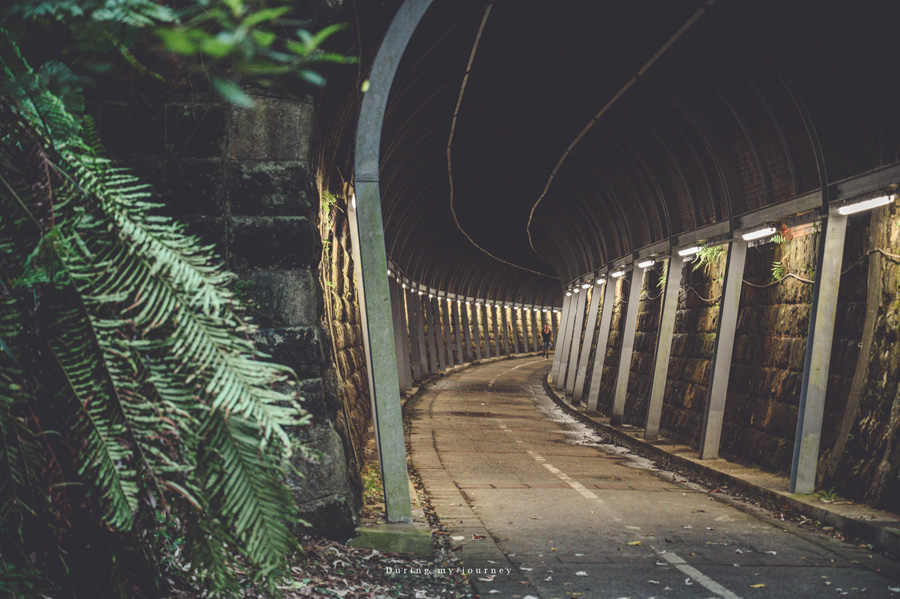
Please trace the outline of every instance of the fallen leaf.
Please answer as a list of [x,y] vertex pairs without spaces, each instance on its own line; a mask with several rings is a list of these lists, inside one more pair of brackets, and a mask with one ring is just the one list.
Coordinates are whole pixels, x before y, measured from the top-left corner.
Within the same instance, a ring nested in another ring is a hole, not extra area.
[[685,586],[689,586],[693,584],[693,580],[690,578],[686,578],[684,582]]
[[552,577],[553,576],[549,575],[544,579],[545,582],[549,582],[552,581]]
[[465,537],[463,536],[452,536],[451,539],[455,541],[460,541],[465,539]]
[[480,540],[486,538],[486,536],[484,535],[480,535],[476,533],[473,533],[472,538],[474,540]]
[[647,582],[651,584],[658,585],[660,584],[660,582],[655,580],[647,580]]
[[749,588],[762,588],[766,587],[766,584],[762,583],[757,583],[759,584],[749,585]]
[[575,573],[577,577],[578,576],[588,576],[588,574],[584,571],[579,571]]
[[629,546],[638,546],[642,545],[642,542],[640,541],[634,541],[626,543]]

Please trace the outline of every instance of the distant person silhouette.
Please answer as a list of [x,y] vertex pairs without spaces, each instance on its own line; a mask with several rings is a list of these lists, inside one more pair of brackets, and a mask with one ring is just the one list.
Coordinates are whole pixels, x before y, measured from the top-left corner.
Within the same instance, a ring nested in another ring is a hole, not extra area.
[[545,358],[549,358],[549,351],[553,344],[553,338],[552,333],[548,324],[544,324],[543,329],[541,334],[543,343],[543,354]]

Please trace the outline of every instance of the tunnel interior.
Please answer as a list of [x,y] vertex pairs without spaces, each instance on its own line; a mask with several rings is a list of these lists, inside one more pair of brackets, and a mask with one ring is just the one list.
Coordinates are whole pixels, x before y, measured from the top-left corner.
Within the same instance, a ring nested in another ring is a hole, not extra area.
[[850,20],[845,5],[812,2],[651,0],[618,2],[435,0],[415,29],[392,83],[381,138],[380,187],[387,257],[399,274],[422,285],[454,294],[539,305],[558,305],[564,286],[649,246],[716,224],[731,236],[741,216],[818,191],[826,206],[839,182],[898,161],[898,113],[893,107],[900,81],[886,74],[896,42],[882,2],[856,3]]

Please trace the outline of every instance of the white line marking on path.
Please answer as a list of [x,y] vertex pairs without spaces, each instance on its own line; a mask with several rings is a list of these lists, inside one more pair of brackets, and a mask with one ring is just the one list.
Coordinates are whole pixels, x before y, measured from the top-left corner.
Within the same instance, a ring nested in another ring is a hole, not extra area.
[[551,464],[547,463],[544,457],[530,450],[525,451],[552,473],[562,480],[584,497],[588,499],[592,499],[600,503],[605,503],[598,496],[577,481],[571,478],[566,474],[555,467]]
[[661,556],[673,565],[680,571],[694,579],[708,590],[722,597],[722,599],[741,599],[741,597],[726,588],[687,563],[682,557],[670,552],[666,552]]
[[[670,552],[662,552],[662,557],[680,571],[695,580],[708,590],[718,595],[723,599],[742,599],[740,597],[687,563],[682,557]],[[604,501],[591,491],[548,462],[543,456],[530,450],[525,451],[548,470],[575,490],[585,498],[594,500],[602,505]],[[612,520],[620,523],[622,519],[613,516]],[[639,527],[625,525],[629,529],[639,529]],[[501,422],[501,428],[508,431],[506,425]]]

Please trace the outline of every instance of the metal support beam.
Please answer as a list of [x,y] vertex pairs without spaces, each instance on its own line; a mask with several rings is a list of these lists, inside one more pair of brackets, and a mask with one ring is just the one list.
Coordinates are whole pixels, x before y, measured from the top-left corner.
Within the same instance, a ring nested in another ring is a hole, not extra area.
[[730,373],[741,294],[744,268],[746,260],[747,242],[742,240],[733,240],[729,246],[716,338],[716,343],[706,398],[705,411],[700,448],[700,459],[713,459],[718,457],[728,384]]
[[824,238],[820,240],[819,255],[810,316],[805,361],[798,412],[798,419],[795,438],[790,487],[791,493],[811,493],[815,490],[816,474],[833,340],[847,223],[847,217],[837,214],[831,214],[824,223]]
[[396,358],[393,348],[390,297],[387,282],[387,263],[379,184],[380,149],[383,120],[394,76],[407,44],[432,0],[406,0],[397,11],[376,54],[368,79],[370,86],[362,101],[357,127],[354,161],[354,179],[355,195],[348,208],[354,261],[356,272],[363,338],[376,439],[385,498],[385,510],[388,522],[411,522],[411,510],[404,435],[403,431]]
[[591,299],[588,310],[587,319],[584,334],[584,339],[578,363],[577,375],[574,383],[573,392],[573,403],[577,403],[581,401],[584,393],[588,363],[590,358],[590,354],[596,334],[596,329],[602,288],[595,285],[592,289]]
[[394,339],[397,358],[399,389],[402,393],[412,387],[411,370],[409,359],[409,343],[404,320],[405,308],[403,304],[402,291],[399,284],[389,279],[389,287],[391,298],[391,309],[394,328]]
[[443,335],[446,351],[446,366],[451,369],[455,364],[453,349],[453,342],[450,313],[452,302],[439,299],[437,303],[440,307],[442,313]]
[[578,311],[579,294],[573,294],[570,301],[569,312],[563,325],[562,346],[559,348],[561,355],[559,371],[554,381],[555,386],[557,390],[564,390],[566,374],[570,361],[571,346],[574,335],[574,329]]
[[485,359],[490,359],[492,355],[491,346],[490,323],[490,307],[486,304],[478,308],[481,316],[482,334],[484,342],[484,355]]
[[567,330],[566,326],[570,312],[574,311],[573,302],[574,299],[572,295],[566,295],[563,302],[563,306],[560,319],[557,325],[554,337],[555,340],[553,364],[551,370],[551,382],[558,385],[560,365],[563,360],[565,339]]
[[604,364],[607,351],[617,284],[616,279],[609,279],[606,284],[602,305],[602,311],[598,330],[595,357],[590,389],[587,398],[586,407],[587,411],[597,411]]
[[437,373],[442,370],[441,361],[439,357],[439,345],[436,331],[438,319],[435,314],[435,307],[432,298],[422,297],[422,303],[424,307],[424,311],[428,342],[429,364],[430,364],[429,373]]
[[471,331],[471,342],[470,346],[474,351],[475,359],[479,361],[482,359],[481,340],[480,341],[481,334],[479,324],[479,318],[480,308],[479,308],[473,304],[466,306],[466,317],[470,319],[467,331]]
[[419,351],[421,371],[423,378],[432,373],[429,365],[428,352],[426,333],[427,322],[424,311],[424,304],[422,301],[422,297],[415,292],[411,292],[410,297],[412,300],[412,306],[414,314],[414,325],[416,329],[416,337]]
[[540,340],[539,341],[538,330],[540,318],[540,313],[538,309],[528,310],[529,318],[529,325],[528,329],[531,335],[531,347],[533,352],[538,352]]
[[502,306],[501,305],[498,309],[501,315],[500,321],[501,323],[501,330],[504,349],[507,356],[511,356],[510,327],[508,309]]
[[423,374],[421,357],[425,348],[420,347],[419,335],[423,333],[421,329],[421,319],[416,313],[421,311],[418,306],[417,296],[402,289],[402,293],[405,299],[406,320],[408,324],[408,330],[410,346],[410,356],[412,375],[414,381],[421,380]]
[[654,360],[653,377],[644,436],[645,440],[656,440],[658,436],[667,379],[668,369],[678,305],[679,293],[683,272],[684,258],[676,253],[668,260],[667,276],[661,308],[661,314],[657,337],[657,345]]
[[494,306],[489,309],[490,316],[493,326],[495,355],[499,357],[499,356],[503,355],[499,326],[500,328],[500,314],[499,316],[500,307]]
[[519,308],[514,306],[510,310],[511,325],[513,342],[513,349],[515,354],[520,354],[519,345],[519,320],[521,316]]
[[454,333],[454,337],[456,348],[458,364],[462,364],[466,362],[466,359],[463,352],[463,328],[461,316],[461,311],[465,309],[465,307],[461,302],[457,301],[451,304],[452,310]]
[[574,391],[575,380],[577,376],[578,362],[580,350],[582,343],[585,312],[585,307],[587,303],[587,293],[584,291],[578,294],[578,300],[576,310],[572,341],[565,376],[565,394],[572,394]]
[[644,276],[644,269],[636,267],[632,271],[632,278],[627,307],[623,341],[621,349],[614,399],[611,414],[611,424],[618,425],[622,423],[627,395],[627,391],[630,374],[633,353],[638,311]]

